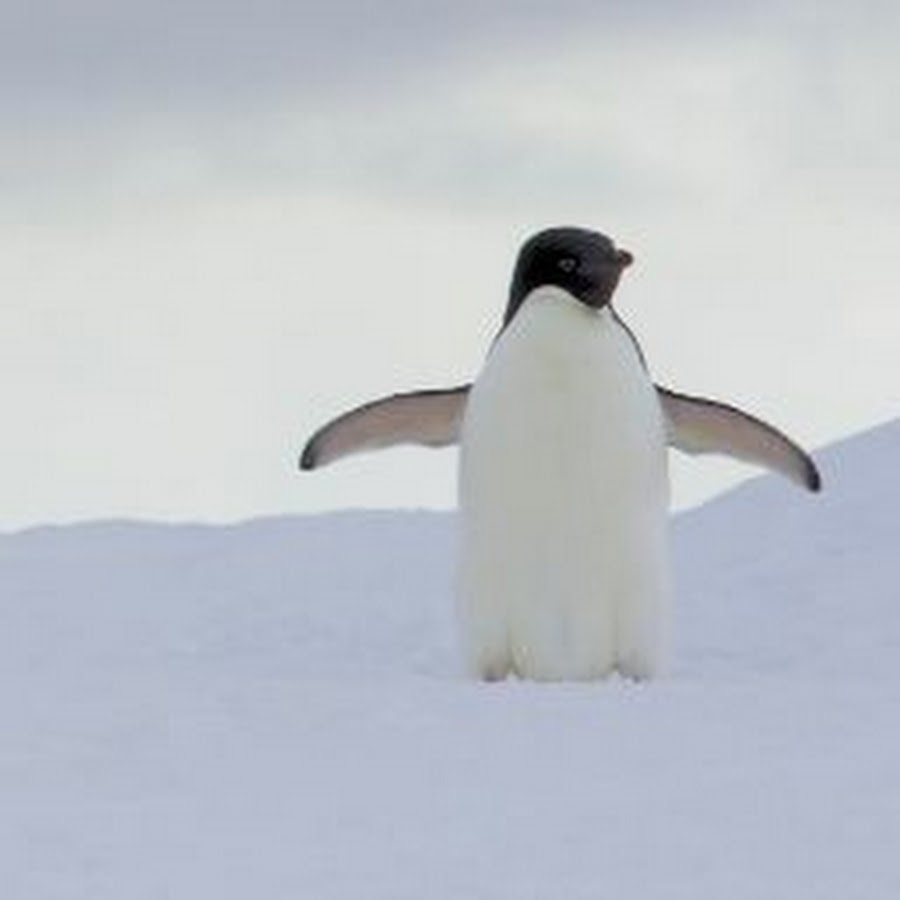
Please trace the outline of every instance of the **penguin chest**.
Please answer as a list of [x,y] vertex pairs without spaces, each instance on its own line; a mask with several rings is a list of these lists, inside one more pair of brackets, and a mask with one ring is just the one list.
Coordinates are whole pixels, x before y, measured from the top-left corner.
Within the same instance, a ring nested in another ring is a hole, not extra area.
[[655,392],[630,337],[608,310],[594,312],[553,289],[542,289],[528,300],[498,341],[470,395],[463,425],[459,483],[462,527],[459,580],[460,611],[471,664],[479,674],[500,676],[510,669],[530,678],[596,678],[614,669],[652,675],[662,662],[668,589],[666,522],[668,499],[664,430]]

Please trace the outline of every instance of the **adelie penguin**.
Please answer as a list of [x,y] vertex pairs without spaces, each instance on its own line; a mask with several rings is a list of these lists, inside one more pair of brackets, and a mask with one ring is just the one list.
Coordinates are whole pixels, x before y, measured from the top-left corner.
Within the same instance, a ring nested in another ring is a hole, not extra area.
[[303,470],[323,466],[351,453],[409,443],[438,447],[460,442],[459,487],[461,526],[457,587],[461,633],[468,666],[474,675],[492,681],[514,674],[540,680],[598,679],[616,671],[627,677],[646,680],[665,671],[670,651],[671,593],[668,505],[667,444],[689,453],[722,453],[777,471],[812,492],[821,487],[813,459],[779,430],[730,405],[674,392],[653,384],[637,341],[612,306],[613,293],[633,257],[599,232],[567,227],[543,230],[526,241],[517,258],[501,328],[475,384],[394,395],[363,405],[326,424],[309,440],[300,459]]

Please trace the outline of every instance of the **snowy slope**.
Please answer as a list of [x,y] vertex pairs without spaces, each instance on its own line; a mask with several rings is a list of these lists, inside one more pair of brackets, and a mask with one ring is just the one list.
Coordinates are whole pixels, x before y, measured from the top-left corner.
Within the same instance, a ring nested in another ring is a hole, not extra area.
[[827,492],[811,498],[774,479],[758,479],[675,521],[679,584],[678,665],[670,680],[647,686],[616,682],[591,685],[471,684],[457,674],[451,615],[453,516],[433,513],[358,513],[253,522],[233,527],[174,527],[119,523],[40,529],[0,539],[0,894],[5,900],[307,898],[730,898],[895,898],[900,885],[900,563],[895,551],[900,520],[900,423],[889,424],[820,453]]
[[[897,677],[900,670],[900,443],[900,419],[830,447],[817,455],[826,488],[816,497],[786,488],[775,478],[757,479],[677,519],[676,529],[681,592],[682,663],[700,674],[736,674],[742,668],[779,676],[853,678]],[[721,656],[722,668],[712,661]]]

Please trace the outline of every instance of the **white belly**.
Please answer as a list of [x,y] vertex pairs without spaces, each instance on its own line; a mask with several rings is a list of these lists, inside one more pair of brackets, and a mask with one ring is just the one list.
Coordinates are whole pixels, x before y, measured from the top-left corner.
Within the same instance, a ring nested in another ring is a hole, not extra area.
[[592,311],[555,288],[541,288],[531,295],[495,345],[469,397],[462,432],[459,480],[461,531],[458,589],[462,638],[472,672],[483,678],[502,678],[511,670],[523,677],[542,679],[582,679],[602,677],[616,669],[632,677],[650,677],[665,667],[669,645],[670,585],[667,525],[668,487],[664,431],[658,399],[630,338],[608,310]]

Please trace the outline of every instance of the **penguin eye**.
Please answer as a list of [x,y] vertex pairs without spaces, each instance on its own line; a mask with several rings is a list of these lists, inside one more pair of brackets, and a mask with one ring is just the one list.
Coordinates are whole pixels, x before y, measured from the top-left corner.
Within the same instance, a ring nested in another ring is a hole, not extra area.
[[572,273],[577,269],[578,265],[577,259],[571,256],[562,256],[557,261],[557,267],[565,273]]

